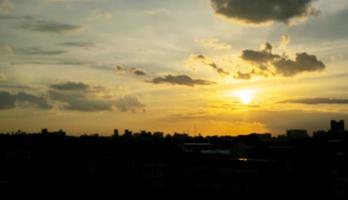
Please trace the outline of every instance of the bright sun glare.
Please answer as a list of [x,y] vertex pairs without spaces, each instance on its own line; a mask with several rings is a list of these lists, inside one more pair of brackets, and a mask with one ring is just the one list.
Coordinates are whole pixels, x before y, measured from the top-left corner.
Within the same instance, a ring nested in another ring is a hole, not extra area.
[[253,91],[249,90],[239,90],[241,91],[237,91],[235,94],[235,96],[237,96],[243,104],[247,105],[248,104],[252,101],[253,97]]

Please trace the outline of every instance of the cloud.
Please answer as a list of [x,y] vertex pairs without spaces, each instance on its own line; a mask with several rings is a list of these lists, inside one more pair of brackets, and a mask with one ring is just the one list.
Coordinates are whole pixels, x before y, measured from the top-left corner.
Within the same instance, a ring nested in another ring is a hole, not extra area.
[[12,2],[9,0],[2,0],[0,3],[0,13],[9,13],[13,10],[14,6]]
[[146,76],[147,74],[146,72],[140,69],[138,69],[134,67],[126,67],[118,65],[119,66],[117,66],[113,69],[117,72],[124,72],[133,74],[139,76]]
[[193,87],[197,85],[211,85],[215,83],[210,81],[199,79],[193,79],[190,77],[186,75],[168,75],[164,77],[157,77],[150,81],[147,81],[156,84],[161,84],[165,83],[173,85],[181,85]]
[[316,56],[314,55],[310,55],[304,52],[305,53],[297,53],[296,55],[296,59],[293,61],[289,59],[285,58],[278,59],[274,61],[273,60],[273,64],[276,68],[278,73],[282,74],[284,76],[293,76],[299,73],[304,72],[309,72],[320,71],[324,69],[325,65],[322,61],[318,60]]
[[52,22],[44,21],[29,21],[27,22],[23,22],[20,26],[20,28],[31,31],[45,32],[52,33],[67,33],[74,32],[78,31],[82,29],[82,27],[78,25],[67,24],[63,23]]
[[32,106],[36,107],[40,109],[51,109],[52,107],[44,97],[40,97],[24,92],[20,92],[16,94],[12,94],[8,92],[4,91],[0,91],[0,109],[11,109],[23,104]]
[[64,104],[61,108],[68,110],[83,111],[108,111],[112,110],[112,104],[111,100],[102,97],[100,94],[104,92],[103,87],[91,86],[84,83],[74,82],[65,82],[67,83],[54,84],[50,85],[49,95],[53,99]]
[[280,103],[290,103],[307,104],[348,104],[348,99],[344,99],[326,98],[302,98],[298,99],[292,99],[279,102]]
[[290,35],[284,34],[281,36],[280,44],[279,42],[279,48],[282,49],[286,49],[291,40],[289,36]]
[[45,50],[39,47],[32,47],[28,48],[24,48],[14,49],[14,51],[16,54],[29,55],[40,55],[47,56],[60,55],[68,52],[69,51],[61,50]]
[[270,43],[266,43],[263,49],[259,51],[257,50],[244,50],[241,57],[243,60],[249,62],[254,68],[252,72],[254,74],[267,76],[272,75],[272,76],[276,75],[280,75],[288,77],[294,76],[300,73],[305,72],[309,72],[320,71],[325,69],[325,64],[321,61],[314,55],[307,54],[306,52],[301,53],[297,53],[294,60],[289,59],[286,55],[280,55],[272,53],[272,46]]
[[0,13],[0,20],[31,20],[34,18],[30,16],[10,16],[6,14],[7,15],[1,15]]
[[212,59],[202,54],[197,54],[199,55],[190,55],[189,59],[188,60],[188,64],[194,65],[198,64],[207,66],[211,68],[221,75],[229,75],[230,73],[217,65]]
[[216,50],[230,50],[232,48],[231,45],[225,43],[215,38],[210,38],[206,39],[203,39],[195,41],[202,46],[208,48],[210,48]]
[[110,101],[108,100],[95,98],[88,95],[82,92],[75,93],[70,91],[62,91],[50,90],[49,93],[51,98],[55,99],[54,100],[62,102],[65,106],[60,107],[67,110],[84,111],[88,112],[95,111],[108,111],[112,110],[112,105]]
[[94,43],[90,42],[64,42],[62,43],[58,43],[58,45],[66,46],[77,47],[93,47],[94,45]]
[[87,90],[91,87],[90,86],[84,83],[78,82],[65,82],[67,83],[54,84],[50,85],[51,88],[59,90],[73,91],[76,90]]
[[146,10],[145,9],[144,14],[149,15],[162,15],[169,14],[169,10],[164,8],[158,8],[160,9]]
[[234,76],[235,79],[248,80],[250,80],[252,75],[252,73],[243,73],[238,71]]
[[320,12],[311,5],[314,0],[211,0],[211,5],[214,10],[216,14],[221,15],[229,19],[249,24],[261,24],[271,22],[282,22],[288,24],[292,19],[313,16],[317,15]]
[[67,82],[65,83],[51,84],[48,92],[50,97],[54,100],[60,102],[61,104],[60,108],[66,110],[81,111],[85,112],[104,111],[111,111],[115,108],[123,112],[130,112],[145,111],[145,105],[140,102],[137,98],[130,96],[121,97],[117,99],[115,99],[109,94],[107,89],[102,86],[94,85],[78,82]]
[[120,98],[116,100],[114,104],[116,108],[117,108],[122,112],[131,112],[136,113],[134,112],[140,111],[145,112],[145,105],[139,101],[136,97],[129,96],[125,96],[125,97]]

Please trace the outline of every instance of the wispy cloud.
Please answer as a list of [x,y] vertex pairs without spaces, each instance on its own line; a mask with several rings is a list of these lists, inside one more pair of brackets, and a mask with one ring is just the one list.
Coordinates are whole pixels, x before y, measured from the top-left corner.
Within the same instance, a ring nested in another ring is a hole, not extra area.
[[46,50],[39,47],[30,47],[28,48],[22,48],[14,49],[14,51],[16,54],[29,55],[39,55],[50,56],[63,54],[69,52],[65,50]]
[[218,74],[223,75],[229,75],[230,73],[221,67],[218,66],[216,62],[214,62],[212,58],[209,57],[202,54],[193,54],[192,56],[191,54],[186,63],[189,65],[194,65],[192,66],[199,65],[207,66],[209,67],[216,71]]
[[146,76],[147,74],[144,70],[133,67],[126,67],[118,65],[119,66],[117,66],[113,69],[117,72],[124,72],[133,74],[139,76]]
[[232,46],[219,40],[220,39],[213,38],[209,38],[207,39],[203,39],[195,41],[202,46],[208,48],[216,50],[229,50],[233,47]]
[[344,99],[328,98],[301,98],[297,99],[291,99],[279,102],[282,103],[290,103],[307,104],[348,104],[348,99]]
[[76,47],[93,47],[96,45],[92,42],[65,42],[61,43],[56,43],[59,45],[65,46]]
[[22,24],[18,27],[20,28],[31,31],[45,32],[52,33],[67,33],[76,32],[82,30],[83,27],[79,25],[68,24],[64,23],[51,22],[47,21],[25,21],[27,22],[22,22]]
[[157,77],[150,81],[147,81],[156,84],[163,84],[177,85],[181,85],[193,87],[197,85],[210,85],[214,84],[214,82],[200,79],[193,79],[189,76],[185,75],[168,75],[164,77]]

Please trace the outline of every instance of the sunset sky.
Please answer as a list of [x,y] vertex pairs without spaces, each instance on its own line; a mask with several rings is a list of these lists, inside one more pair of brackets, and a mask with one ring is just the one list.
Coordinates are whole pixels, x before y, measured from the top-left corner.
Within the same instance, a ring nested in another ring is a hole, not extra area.
[[193,135],[234,135],[255,132],[270,132],[276,135],[292,128],[314,130],[329,128],[329,119],[348,119],[348,0],[126,0],[0,0],[0,132],[23,130],[31,132],[46,128],[50,130],[63,129],[72,134],[95,133],[110,135],[114,128],[122,129],[174,132],[187,132]]

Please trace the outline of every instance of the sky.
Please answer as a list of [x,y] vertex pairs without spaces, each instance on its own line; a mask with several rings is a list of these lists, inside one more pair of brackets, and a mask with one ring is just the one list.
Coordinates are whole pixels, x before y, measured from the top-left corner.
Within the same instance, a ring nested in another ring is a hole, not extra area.
[[275,135],[282,134],[288,129],[327,130],[331,119],[348,120],[348,69],[346,64],[348,60],[348,1],[342,0],[145,0],[0,0],[0,133],[19,130],[34,132],[44,128],[51,130],[63,129],[70,134],[98,133],[109,136],[115,128],[135,130],[162,131],[166,133],[184,132],[194,135],[233,135],[270,132]]

